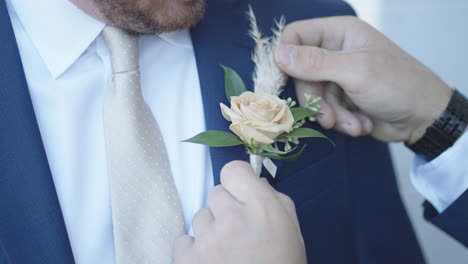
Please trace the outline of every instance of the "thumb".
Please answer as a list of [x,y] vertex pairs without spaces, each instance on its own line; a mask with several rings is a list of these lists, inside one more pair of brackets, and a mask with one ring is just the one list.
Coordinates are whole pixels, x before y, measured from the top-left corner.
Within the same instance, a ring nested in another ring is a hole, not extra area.
[[252,168],[249,163],[241,161],[234,161],[229,163],[224,166],[221,172],[221,184],[224,188],[227,191],[238,200],[242,202],[246,202],[252,199],[263,197],[268,197],[273,195],[270,188],[254,173]]
[[325,49],[311,46],[304,46],[285,44],[280,44],[275,51],[275,59],[276,63],[280,69],[290,76],[300,80],[317,82],[322,81],[331,81],[344,86],[349,82],[353,81],[353,65],[355,64],[353,61],[354,55],[351,53],[330,51]]

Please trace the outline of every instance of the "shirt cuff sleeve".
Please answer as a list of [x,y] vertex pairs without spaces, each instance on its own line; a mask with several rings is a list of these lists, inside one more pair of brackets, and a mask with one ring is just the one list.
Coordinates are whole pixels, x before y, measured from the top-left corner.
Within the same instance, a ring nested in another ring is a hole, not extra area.
[[416,156],[411,171],[411,180],[417,191],[423,195],[433,206],[440,214],[459,198],[468,188],[468,171],[467,167],[468,159],[468,133],[465,133],[451,148],[447,150],[438,157],[430,162],[425,161],[421,156]]

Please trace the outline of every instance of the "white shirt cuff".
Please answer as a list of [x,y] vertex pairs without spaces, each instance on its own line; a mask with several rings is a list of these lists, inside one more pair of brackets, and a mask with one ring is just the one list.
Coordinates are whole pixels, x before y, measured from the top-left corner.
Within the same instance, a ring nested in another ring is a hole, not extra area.
[[459,198],[468,188],[468,133],[465,133],[451,148],[447,150],[438,157],[430,162],[425,161],[422,157],[418,156],[414,160],[411,172],[411,180],[417,191],[423,195],[434,207],[440,214]]

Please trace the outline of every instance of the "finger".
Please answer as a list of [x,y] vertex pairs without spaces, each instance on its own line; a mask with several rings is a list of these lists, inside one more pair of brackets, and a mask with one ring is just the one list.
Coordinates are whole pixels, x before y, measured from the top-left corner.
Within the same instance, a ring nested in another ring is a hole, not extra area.
[[208,193],[208,207],[210,208],[211,212],[215,218],[220,215],[221,215],[227,210],[235,210],[238,205],[240,205],[236,198],[234,197],[227,191],[225,189],[222,185],[219,185],[215,187]]
[[360,21],[354,17],[329,17],[327,18],[322,18],[305,20],[294,22],[286,26],[282,33],[281,42],[286,44],[309,45],[323,48],[333,50],[341,49],[342,44],[345,42],[346,32],[348,30],[349,26]]
[[356,105],[348,94],[344,93],[343,93],[341,98],[342,100],[343,105],[348,109],[353,112],[359,112],[360,110],[360,108]]
[[336,123],[334,128],[338,131],[347,135],[355,137],[362,135],[363,130],[362,128],[361,121],[351,112],[344,106],[341,100],[341,90],[337,85],[333,83],[326,84],[325,99],[330,105],[333,108],[336,115]]
[[255,175],[250,164],[242,161],[233,161],[224,166],[221,172],[221,183],[223,186],[233,197],[242,202],[246,202],[250,199],[258,199],[264,197],[271,197],[273,194],[266,184],[264,184],[259,177]]
[[[299,80],[295,80],[296,94],[298,99],[301,106],[305,105],[305,100],[304,94],[308,94],[315,97],[319,97],[324,98],[324,92],[322,84],[317,82],[307,82]],[[320,125],[326,129],[330,129],[334,127],[336,121],[334,112],[330,105],[324,100],[319,101],[320,113],[317,117],[317,121]]]
[[206,208],[202,208],[193,218],[192,223],[193,230],[195,237],[197,237],[201,236],[211,230],[212,230],[213,225],[214,221],[214,217],[210,209]]
[[259,184],[263,185],[262,187],[269,191],[269,192],[274,195],[273,196],[277,193],[276,189],[271,185],[270,184],[266,178],[261,178],[261,183]]
[[194,238],[190,236],[185,235],[176,239],[173,246],[173,260],[174,264],[186,264],[193,263],[191,257],[193,249],[194,242]]
[[352,113],[361,121],[362,129],[363,129],[362,133],[363,137],[364,135],[368,135],[372,133],[374,126],[373,122],[370,118],[363,114],[358,112],[354,112],[356,113]]
[[275,51],[275,60],[279,68],[284,72],[290,76],[300,80],[316,82],[321,81],[331,81],[339,83],[353,84],[355,81],[355,54],[347,52],[337,52],[311,46],[287,45],[279,45]]
[[300,225],[298,220],[296,208],[293,200],[288,196],[282,193],[278,192],[277,191],[277,195],[278,199],[291,217],[291,218],[298,230],[299,232],[300,230]]

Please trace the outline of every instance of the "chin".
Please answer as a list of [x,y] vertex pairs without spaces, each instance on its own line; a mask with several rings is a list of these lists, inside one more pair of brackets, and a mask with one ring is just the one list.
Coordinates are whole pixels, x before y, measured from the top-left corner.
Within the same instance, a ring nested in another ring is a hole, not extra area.
[[202,18],[204,14],[205,4],[205,0],[94,0],[103,15],[106,19],[108,23],[114,26],[125,29],[132,33],[139,34],[151,34],[181,30],[190,28],[197,24]]
[[165,32],[191,28],[199,22],[203,18],[205,6],[205,0],[167,0],[172,1],[167,8],[165,12],[161,12],[157,10],[154,10],[154,17],[156,24],[160,26],[161,30]]

